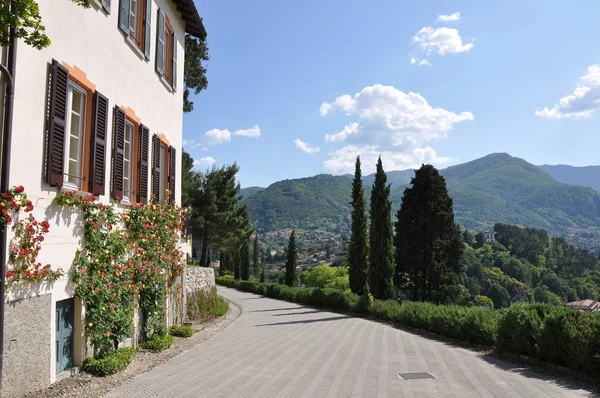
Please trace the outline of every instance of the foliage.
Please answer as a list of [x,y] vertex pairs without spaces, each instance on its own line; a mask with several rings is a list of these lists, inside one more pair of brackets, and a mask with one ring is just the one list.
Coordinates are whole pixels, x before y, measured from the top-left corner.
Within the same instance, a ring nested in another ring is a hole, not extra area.
[[241,280],[249,280],[251,272],[250,259],[250,252],[248,238],[242,242],[241,249],[239,253],[240,254],[240,258]]
[[[144,321],[143,330],[148,337],[165,334],[165,295],[168,287],[180,301],[180,287],[173,283],[182,270],[181,260],[183,256],[178,247],[178,232],[181,227],[181,209],[172,203],[162,202],[157,205],[152,203],[132,205],[127,213],[120,213],[114,204],[105,205],[96,201],[94,195],[79,195],[75,192],[60,192],[54,199],[54,203],[60,206],[81,208],[83,212],[85,247],[77,251],[74,262],[73,281],[75,285],[75,296],[84,302],[86,309],[86,333],[95,349],[97,355],[101,357],[114,350],[130,335],[134,325],[134,302],[142,311]],[[127,229],[121,229],[123,223]]]
[[306,287],[327,288],[332,288],[340,290],[345,290],[349,289],[349,271],[347,267],[332,267],[326,264],[324,265],[319,265],[314,267],[308,272],[304,278],[304,283]]
[[[221,297],[217,295],[216,288],[214,288],[209,291],[202,290],[198,290],[187,296],[187,315],[190,320],[201,321],[205,321],[216,317],[225,315],[228,310],[228,303]],[[223,280],[234,280],[227,278],[219,278]]]
[[169,334],[176,337],[188,338],[192,336],[196,331],[197,330],[190,326],[186,326],[172,325],[169,329]]
[[252,273],[254,277],[254,278],[258,278],[260,275],[261,267],[259,261],[260,250],[259,246],[258,235],[257,233],[253,241],[253,245],[252,256],[253,254],[252,263]]
[[32,202],[28,199],[23,186],[17,186],[0,195],[0,228],[4,228],[14,221],[10,213],[17,214],[22,210],[30,214],[24,219],[19,220],[13,227],[15,236],[12,242],[8,261],[11,266],[6,272],[6,288],[10,288],[13,284],[18,284],[22,281],[30,283],[52,283],[64,275],[61,268],[53,270],[49,264],[43,265],[36,260],[42,245],[49,230],[49,223],[45,220],[39,223],[30,212],[34,209]]
[[366,205],[362,180],[360,157],[357,157],[355,171],[354,179],[352,183],[352,211],[351,215],[352,219],[351,234],[348,257],[349,273],[349,282],[352,292],[360,295],[368,292],[367,280],[369,267],[369,247],[368,224]]
[[83,370],[91,374],[98,376],[106,376],[117,372],[123,369],[130,364],[136,353],[136,349],[132,347],[126,347],[110,353],[99,359],[92,357],[85,359],[83,366]]
[[535,304],[537,305],[515,304],[508,309],[504,314],[499,323],[498,332],[497,346],[500,350],[537,357],[539,348],[542,328],[544,319],[551,310],[551,306]]
[[490,289],[487,291],[486,296],[492,300],[495,309],[499,309],[507,307],[511,304],[510,296],[507,290],[502,286],[496,282],[492,282]]
[[371,194],[370,223],[369,237],[370,241],[369,250],[369,257],[368,280],[369,292],[377,299],[388,299],[393,297],[394,254],[393,253],[393,235],[391,217],[391,202],[389,201],[390,187],[387,183],[387,177],[383,169],[381,157],[379,157],[377,165],[377,170]]
[[141,348],[146,349],[152,352],[159,352],[164,350],[168,348],[173,344],[174,340],[173,336],[168,334],[163,336],[156,334],[149,339],[141,343],[140,346]]
[[404,294],[412,300],[445,303],[455,302],[459,293],[459,275],[461,271],[461,258],[463,251],[463,240],[459,227],[454,221],[453,202],[448,193],[444,179],[432,165],[424,165],[415,172],[415,176],[411,181],[411,186],[405,190],[400,209],[397,214],[395,241],[395,253],[396,261],[395,284],[404,291]]
[[488,296],[476,295],[473,300],[473,304],[476,306],[493,309],[494,307],[494,303],[491,298],[487,297]]
[[184,150],[182,150],[182,165],[181,188],[181,204],[183,208],[187,208],[192,205],[194,196],[199,189],[201,184],[200,175],[193,170],[194,164],[194,159]]
[[295,236],[295,230],[293,230],[290,236],[288,246],[286,251],[285,278],[285,282],[287,286],[294,286],[297,282],[296,265],[297,267],[297,248]]
[[206,74],[206,64],[209,60],[207,43],[205,38],[196,38],[186,34],[185,39],[185,51],[184,74],[184,95],[183,112],[191,112],[194,107],[194,103],[189,99],[189,95],[192,89],[195,95],[199,94],[202,90],[207,88],[208,82]]

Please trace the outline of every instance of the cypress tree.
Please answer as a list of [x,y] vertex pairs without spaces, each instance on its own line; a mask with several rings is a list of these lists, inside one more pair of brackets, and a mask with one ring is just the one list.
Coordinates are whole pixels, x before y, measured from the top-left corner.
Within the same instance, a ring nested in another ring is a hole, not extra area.
[[256,234],[255,237],[253,244],[253,276],[256,278],[260,277],[259,276],[260,267],[259,260],[259,249],[258,234]]
[[240,252],[240,257],[241,279],[243,280],[249,280],[250,274],[250,254],[249,243],[247,239],[243,243]]
[[211,261],[210,248],[207,248],[207,257],[206,264],[203,264],[203,266],[208,267],[210,267]]
[[395,245],[396,268],[395,277],[396,285],[412,300],[441,303],[452,302],[460,293],[459,275],[461,258],[464,247],[460,229],[454,220],[453,202],[447,191],[445,180],[432,165],[424,165],[415,172],[415,176],[411,181],[411,186],[404,191],[401,206],[397,214]]
[[360,295],[365,294],[368,290],[367,280],[369,265],[368,258],[369,254],[368,231],[368,224],[364,191],[362,180],[360,157],[357,156],[355,172],[352,188],[352,219],[351,234],[348,257],[349,271],[349,281],[352,292]]
[[241,279],[240,255],[239,250],[238,249],[231,256],[232,263],[234,274],[234,278],[237,279]]
[[377,169],[374,184],[371,193],[371,208],[370,215],[371,219],[370,230],[370,250],[368,276],[368,282],[370,291],[376,299],[384,300],[393,298],[393,278],[395,269],[393,245],[393,234],[391,216],[390,186],[386,185],[387,177],[383,169],[381,157],[378,158]]
[[264,283],[265,281],[265,273],[264,266],[262,266],[261,269],[260,279],[260,283]]
[[286,267],[285,284],[289,286],[293,286],[295,284],[296,276],[297,248],[295,234],[295,230],[293,230],[289,239],[289,241],[286,256]]

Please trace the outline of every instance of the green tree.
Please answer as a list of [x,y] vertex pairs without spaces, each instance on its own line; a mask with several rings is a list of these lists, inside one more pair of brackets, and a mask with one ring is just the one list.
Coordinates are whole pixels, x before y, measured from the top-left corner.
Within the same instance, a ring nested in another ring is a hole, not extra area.
[[260,283],[264,283],[265,281],[265,271],[264,266],[261,266]]
[[475,236],[476,235],[471,232],[467,230],[466,229],[463,233],[463,239],[464,243],[468,244],[469,246],[474,247],[476,242]]
[[241,257],[239,251],[234,251],[231,257],[233,268],[233,272],[235,280],[236,279],[241,279],[241,266],[240,261]]
[[304,283],[306,287],[325,288],[330,288],[342,290],[349,289],[349,271],[347,267],[332,267],[326,264],[313,267],[306,275],[304,278]]
[[368,290],[367,280],[369,268],[369,253],[368,230],[368,223],[366,201],[364,195],[364,188],[362,182],[362,176],[360,158],[357,156],[354,179],[352,185],[352,212],[351,217],[352,221],[351,234],[348,257],[350,287],[353,292],[360,295],[365,294]]
[[296,273],[297,251],[297,247],[296,243],[295,230],[292,230],[287,249],[286,254],[286,264],[285,284],[289,286],[293,286],[296,281]]
[[255,278],[259,277],[260,271],[259,255],[260,251],[259,247],[258,234],[256,234],[255,237],[253,244],[253,275]]
[[499,284],[494,282],[490,287],[486,294],[486,296],[490,298],[493,301],[495,309],[499,309],[504,308],[510,306],[511,302],[510,296],[508,292],[504,287]]
[[476,295],[473,300],[473,304],[476,306],[484,307],[492,309],[494,308],[494,302],[489,297],[480,295]]
[[394,256],[393,245],[393,234],[391,216],[390,186],[386,185],[387,177],[384,171],[381,159],[379,156],[374,184],[371,192],[370,231],[369,235],[370,243],[368,278],[369,289],[375,299],[385,300],[393,297]]
[[240,260],[241,276],[240,274],[242,280],[249,280],[251,268],[250,267],[250,254],[249,243],[246,239],[242,244],[240,252]]
[[194,196],[200,188],[202,174],[193,170],[194,162],[193,158],[184,150],[182,150],[182,166],[181,189],[181,207],[186,208],[192,206]]
[[195,95],[199,94],[202,90],[206,88],[208,84],[208,80],[206,76],[206,68],[205,63],[209,61],[208,48],[205,38],[196,38],[186,34],[185,41],[184,81],[183,112],[191,112],[195,106],[189,98],[190,92],[192,89]]
[[453,202],[448,193],[445,180],[432,165],[424,165],[415,172],[415,176],[411,181],[411,186],[404,191],[402,203],[397,215],[395,243],[396,255],[396,269],[395,280],[398,286],[402,288],[407,296],[414,300],[441,303],[452,302],[457,299],[459,280],[459,273],[461,273],[461,259],[464,248],[463,240],[459,227],[454,221]]

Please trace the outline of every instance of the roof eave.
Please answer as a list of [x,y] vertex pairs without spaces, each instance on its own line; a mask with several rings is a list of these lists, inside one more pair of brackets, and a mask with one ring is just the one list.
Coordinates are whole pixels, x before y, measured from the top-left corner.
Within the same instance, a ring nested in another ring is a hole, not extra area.
[[185,23],[185,32],[193,36],[201,39],[205,39],[207,35],[206,31],[201,18],[195,5],[193,0],[173,0],[176,5],[178,11],[181,12],[182,18]]

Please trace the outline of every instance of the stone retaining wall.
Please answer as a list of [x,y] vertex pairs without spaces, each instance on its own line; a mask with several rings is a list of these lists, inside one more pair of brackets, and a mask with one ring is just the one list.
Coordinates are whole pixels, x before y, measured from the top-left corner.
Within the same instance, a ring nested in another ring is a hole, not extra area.
[[198,290],[210,290],[215,287],[215,277],[213,268],[205,267],[191,267],[185,269],[185,293],[187,294],[192,293]]

